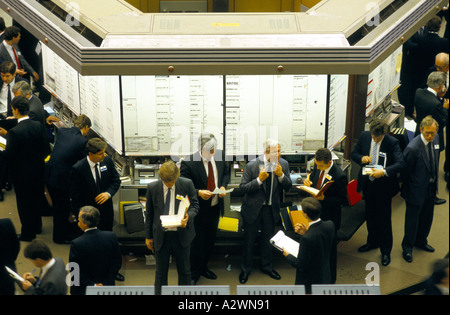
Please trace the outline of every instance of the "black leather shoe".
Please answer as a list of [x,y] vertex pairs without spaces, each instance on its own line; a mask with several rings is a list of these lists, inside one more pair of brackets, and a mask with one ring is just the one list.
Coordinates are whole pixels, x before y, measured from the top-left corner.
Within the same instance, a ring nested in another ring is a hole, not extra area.
[[390,255],[382,255],[382,257],[381,262],[383,266],[387,266],[389,265],[391,261],[390,259]]
[[125,279],[123,275],[119,273],[117,273],[115,277],[115,280],[118,281],[124,281]]
[[439,205],[447,203],[446,202],[446,200],[444,199],[440,199],[442,198],[435,197],[435,205]]
[[264,273],[268,275],[272,278],[276,280],[280,280],[281,278],[281,276],[273,269],[270,271],[260,270]]
[[412,253],[404,251],[403,252],[403,258],[409,263],[411,263],[413,260]]
[[364,245],[358,248],[358,252],[366,252],[371,250],[374,249],[378,248],[378,246],[373,246],[367,243],[367,244]]
[[433,247],[427,244],[428,245],[420,246],[415,246],[425,251],[429,252],[433,252],[436,250]]
[[215,273],[210,270],[207,269],[201,276],[202,276],[208,279],[213,280],[217,279],[217,277]]
[[242,271],[239,276],[239,281],[241,284],[245,284],[248,280],[249,274]]

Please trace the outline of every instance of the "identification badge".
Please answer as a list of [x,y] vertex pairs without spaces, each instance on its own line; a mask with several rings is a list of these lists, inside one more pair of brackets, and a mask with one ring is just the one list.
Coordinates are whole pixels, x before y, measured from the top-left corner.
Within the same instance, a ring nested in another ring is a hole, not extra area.
[[331,180],[332,180],[332,176],[328,175],[326,175],[326,179]]
[[440,147],[439,144],[435,144],[435,149],[438,150],[439,150]]
[[102,172],[107,170],[107,166],[105,165],[100,167],[100,171]]

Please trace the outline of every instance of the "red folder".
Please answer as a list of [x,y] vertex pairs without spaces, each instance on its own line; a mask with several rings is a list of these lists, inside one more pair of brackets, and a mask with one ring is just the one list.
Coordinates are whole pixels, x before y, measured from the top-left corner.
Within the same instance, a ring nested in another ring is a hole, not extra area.
[[357,180],[355,179],[349,182],[347,186],[347,196],[349,205],[352,206],[362,200],[361,194],[358,192],[357,191]]

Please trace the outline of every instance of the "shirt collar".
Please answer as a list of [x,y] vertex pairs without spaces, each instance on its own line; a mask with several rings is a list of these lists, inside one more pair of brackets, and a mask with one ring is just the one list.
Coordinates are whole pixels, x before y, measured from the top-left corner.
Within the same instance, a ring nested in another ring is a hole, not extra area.
[[54,258],[52,258],[46,265],[41,268],[42,272],[41,277],[43,277],[46,273],[55,263],[56,262]]
[[319,217],[317,220],[309,222],[309,227],[311,227],[311,225],[315,224],[321,221],[321,220]]
[[438,96],[436,91],[433,89],[429,87],[428,86],[427,90],[432,93],[437,97]]
[[19,123],[24,120],[29,119],[29,116],[24,116],[26,117],[22,117],[18,119],[18,123]]
[[421,139],[425,146],[429,146],[428,145],[430,142],[426,140],[424,136],[422,135],[424,134],[420,134]]
[[91,168],[94,168],[96,165],[96,163],[92,162],[88,156],[87,159],[87,160]]

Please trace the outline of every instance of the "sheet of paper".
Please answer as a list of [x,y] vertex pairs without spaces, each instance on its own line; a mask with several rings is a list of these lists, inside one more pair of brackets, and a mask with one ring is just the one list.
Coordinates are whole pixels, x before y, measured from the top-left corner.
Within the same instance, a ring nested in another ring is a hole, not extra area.
[[299,250],[299,248],[300,244],[287,236],[286,236],[284,232],[280,230],[270,241],[272,245],[281,250],[285,249],[287,252],[295,257],[297,257]]
[[6,269],[9,274],[15,279],[21,282],[22,282],[26,281],[14,271],[8,267],[6,265],[5,267]]
[[230,193],[234,191],[234,188],[233,188],[226,190],[222,190],[218,188],[217,188],[211,193],[214,194],[225,194],[223,193],[227,194]]

